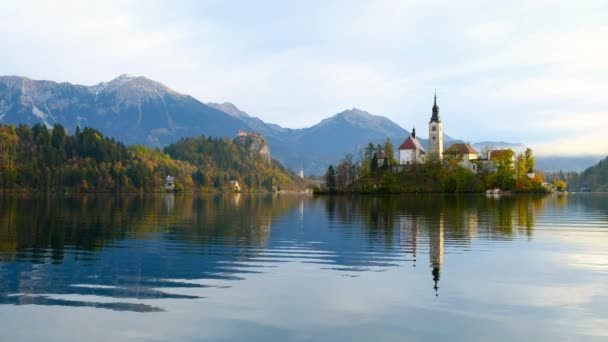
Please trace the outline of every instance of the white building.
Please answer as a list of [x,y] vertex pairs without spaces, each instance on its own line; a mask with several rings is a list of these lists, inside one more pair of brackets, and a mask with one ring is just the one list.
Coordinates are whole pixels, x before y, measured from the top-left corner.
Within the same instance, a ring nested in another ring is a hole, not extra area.
[[164,187],[166,191],[174,191],[175,188],[174,177],[168,175],[165,180],[165,182]]
[[431,119],[429,123],[429,149],[428,154],[429,158],[436,158],[440,160],[443,158],[443,128],[441,120],[439,116],[439,107],[437,106],[436,93],[434,99],[434,104],[432,108],[432,115]]
[[241,190],[241,188],[239,182],[236,180],[231,180],[229,181],[230,191],[235,192],[240,192]]
[[424,149],[417,139],[415,129],[413,129],[411,135],[400,145],[399,150],[399,165],[405,165],[419,163],[424,162],[425,153]]

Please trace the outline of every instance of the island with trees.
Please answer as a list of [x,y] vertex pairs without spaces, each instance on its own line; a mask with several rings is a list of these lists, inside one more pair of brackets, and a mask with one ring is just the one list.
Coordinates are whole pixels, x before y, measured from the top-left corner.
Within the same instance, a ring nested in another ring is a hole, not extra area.
[[438,158],[426,158],[422,161],[399,165],[394,152],[395,148],[389,138],[384,144],[375,145],[371,143],[361,151],[359,157],[348,154],[336,165],[330,165],[324,176],[324,184],[315,189],[315,193],[481,193],[498,189],[502,192],[533,193],[546,193],[555,189],[563,191],[567,185],[561,181],[554,184],[546,183],[544,172],[535,169],[535,159],[530,148],[517,155],[513,150],[501,150],[501,153],[494,153],[479,159],[471,160],[469,167],[464,166],[462,156],[446,154],[442,160]]

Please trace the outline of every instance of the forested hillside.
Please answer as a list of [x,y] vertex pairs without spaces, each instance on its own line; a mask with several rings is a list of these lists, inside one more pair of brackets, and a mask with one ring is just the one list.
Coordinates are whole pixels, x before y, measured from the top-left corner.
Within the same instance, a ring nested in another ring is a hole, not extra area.
[[88,128],[76,130],[75,134],[69,135],[61,125],[56,125],[50,130],[39,124],[31,127],[25,125],[15,126],[0,125],[0,189],[22,191],[59,192],[149,192],[159,190],[168,175],[174,176],[176,189],[182,191],[206,191],[225,190],[230,179],[239,181],[244,191],[268,191],[281,189],[299,189],[303,187],[302,181],[275,161],[266,159],[262,156],[254,154],[245,146],[237,144],[230,140],[204,137],[183,139],[161,151],[138,145],[129,147],[104,136],[97,130]]
[[569,189],[577,191],[581,191],[604,192],[608,191],[608,156],[605,159],[601,160],[598,164],[588,168],[580,174],[574,174],[560,175],[560,178],[565,179],[568,184]]
[[192,177],[195,184],[203,186],[212,186],[218,188],[222,187],[228,180],[237,179],[251,191],[276,189],[301,188],[302,184],[300,179],[291,171],[285,168],[262,151],[252,150],[253,141],[234,143],[240,139],[238,138],[233,141],[227,138],[215,138],[200,137],[196,138],[185,138],[165,148],[164,152],[173,159],[187,162],[191,165],[196,165],[196,170]]

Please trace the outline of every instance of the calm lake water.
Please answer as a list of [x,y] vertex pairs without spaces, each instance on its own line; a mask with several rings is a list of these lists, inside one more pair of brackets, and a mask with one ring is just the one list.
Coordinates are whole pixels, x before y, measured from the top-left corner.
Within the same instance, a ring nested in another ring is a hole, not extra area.
[[64,198],[36,198],[0,197],[0,332],[3,341],[34,340],[56,341],[181,340],[334,341],[473,340],[585,340],[608,339],[608,195],[595,194],[537,197],[437,196],[368,196],[331,198],[289,195],[260,196],[232,195],[203,197],[170,194],[151,196],[95,196]]

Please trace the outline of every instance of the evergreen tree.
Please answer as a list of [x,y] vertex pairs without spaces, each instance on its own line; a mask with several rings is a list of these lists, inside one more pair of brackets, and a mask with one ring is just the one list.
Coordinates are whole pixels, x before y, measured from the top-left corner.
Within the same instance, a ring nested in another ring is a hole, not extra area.
[[330,165],[326,173],[325,178],[327,190],[334,191],[336,190],[336,173],[334,168],[333,165]]

